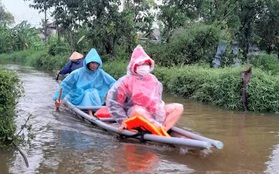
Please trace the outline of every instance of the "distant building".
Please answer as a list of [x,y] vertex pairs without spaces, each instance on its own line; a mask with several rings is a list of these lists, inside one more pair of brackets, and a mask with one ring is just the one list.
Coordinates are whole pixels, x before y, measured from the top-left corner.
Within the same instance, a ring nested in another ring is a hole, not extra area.
[[[45,28],[41,28],[41,33],[37,35],[43,40],[45,40],[45,38],[51,36],[51,35],[55,35],[57,32],[57,27],[53,21],[52,23],[48,23],[46,26],[46,33],[44,31]],[[44,35],[46,34],[46,36]]]
[[141,34],[143,33],[138,33],[138,39],[143,42],[147,42],[148,41],[156,43],[160,42],[161,38],[161,37],[160,33],[161,35],[159,28],[154,28],[149,32],[151,33]]
[[149,35],[149,39],[154,40],[160,40],[161,36],[160,37],[160,32],[159,28],[155,28],[153,29],[152,29],[151,33]]
[[250,56],[255,56],[259,55],[260,51],[256,44],[249,44],[248,53],[247,55]]
[[[218,68],[222,66],[222,60],[225,55],[228,43],[224,42],[222,42],[218,44],[217,48],[216,53],[212,61],[212,67],[214,68]],[[233,66],[237,66],[241,65],[241,60],[239,58],[239,47],[238,42],[233,42],[231,45],[231,50],[230,54],[231,54],[233,58],[232,63]]]

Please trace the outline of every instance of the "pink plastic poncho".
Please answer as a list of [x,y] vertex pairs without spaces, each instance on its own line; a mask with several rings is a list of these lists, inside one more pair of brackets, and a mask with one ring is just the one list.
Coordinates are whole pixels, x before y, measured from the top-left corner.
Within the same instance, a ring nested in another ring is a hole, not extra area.
[[154,69],[154,61],[148,56],[140,45],[134,49],[132,54],[130,62],[127,68],[127,74],[119,79],[108,92],[106,103],[113,118],[120,124],[121,124],[123,120],[127,119],[129,115],[128,112],[131,113],[131,108],[137,107],[139,106],[145,109],[150,113],[149,116],[150,117],[156,121],[161,124],[164,122],[166,116],[164,108],[164,103],[162,100],[162,92],[163,88],[162,85],[154,75],[150,73],[145,76],[141,76],[135,73],[136,67],[146,62],[150,63],[151,71]]

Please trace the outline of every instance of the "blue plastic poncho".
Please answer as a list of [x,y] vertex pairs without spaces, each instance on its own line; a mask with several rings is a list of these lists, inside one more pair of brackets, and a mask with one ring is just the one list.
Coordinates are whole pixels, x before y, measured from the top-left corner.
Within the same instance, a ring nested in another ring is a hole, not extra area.
[[[115,81],[115,79],[103,70],[101,69],[102,65],[102,61],[100,57],[95,49],[91,49],[85,58],[83,62],[83,67],[76,70],[69,74],[61,83],[53,98],[54,100],[58,99],[60,88],[63,88],[61,98],[62,100],[67,94],[67,100],[71,102],[72,104],[82,106],[99,106],[104,104],[104,97]],[[90,62],[97,62],[100,66],[94,71],[90,70],[87,66]]]

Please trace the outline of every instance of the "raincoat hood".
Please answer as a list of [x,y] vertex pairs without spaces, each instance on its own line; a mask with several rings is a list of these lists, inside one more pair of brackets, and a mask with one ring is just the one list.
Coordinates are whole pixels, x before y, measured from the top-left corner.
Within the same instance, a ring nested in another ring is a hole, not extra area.
[[101,69],[102,65],[102,61],[100,57],[95,48],[92,48],[86,56],[84,61],[83,63],[83,67],[85,67],[88,71],[92,71],[87,67],[87,63],[88,64],[91,62],[97,62],[99,65],[97,69]]
[[120,78],[113,86],[109,91],[106,100],[106,104],[109,108],[109,112],[119,125],[121,125],[123,121],[128,118],[128,112],[132,107],[137,106],[143,107],[147,111],[150,113],[150,117],[159,123],[163,123],[166,114],[164,108],[164,103],[162,100],[162,95],[163,87],[156,77],[151,73],[145,76],[138,75],[135,71],[136,67],[145,63],[146,62],[150,64],[150,70],[152,71],[154,68],[154,61],[148,56],[139,44],[134,50],[132,54],[131,59],[127,68],[127,74]]
[[[59,93],[60,88],[64,89],[63,90],[61,97],[62,100],[67,94],[67,100],[71,102],[72,104],[82,106],[100,106],[104,104],[104,98],[107,92],[115,82],[115,79],[107,73],[102,69],[102,63],[101,59],[96,50],[96,49],[92,48],[85,58],[83,62],[83,67],[75,70],[68,75],[61,83],[52,100],[57,100]],[[97,62],[99,65],[97,69],[93,71],[88,68],[87,64],[91,62]]]
[[141,45],[138,45],[133,51],[131,58],[131,59],[127,68],[127,74],[136,75],[135,69],[136,71],[137,66],[141,65],[147,62],[150,66],[150,73],[154,68],[154,61],[148,56],[144,50]]

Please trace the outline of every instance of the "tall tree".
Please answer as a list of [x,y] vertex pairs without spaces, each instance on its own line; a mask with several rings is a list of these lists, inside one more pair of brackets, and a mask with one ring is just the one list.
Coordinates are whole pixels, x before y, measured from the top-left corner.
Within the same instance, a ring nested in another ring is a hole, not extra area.
[[14,23],[14,17],[10,12],[6,11],[4,6],[1,2],[1,0],[0,1],[0,24],[8,25]]
[[191,20],[194,20],[199,18],[197,8],[198,10],[201,4],[200,1],[190,0],[162,0],[162,5],[159,6],[160,10],[158,20],[160,20],[163,24],[163,34],[162,34],[166,41],[168,42],[169,38],[172,36],[174,29],[178,28],[184,25]]
[[238,1],[240,2],[239,7],[236,11],[238,15],[240,20],[240,24],[237,35],[240,45],[243,51],[243,55],[246,61],[248,59],[247,55],[248,55],[250,44],[253,44],[255,41],[255,23],[258,16],[262,13],[264,0],[260,0],[256,1],[252,0],[244,0],[242,1]]
[[47,41],[47,26],[48,22],[47,15],[47,11],[52,7],[52,3],[57,0],[23,0],[25,1],[29,1],[34,2],[30,4],[30,8],[31,7],[35,9],[39,10],[40,13],[44,13],[44,20],[42,21],[44,37],[45,44]]
[[199,10],[200,15],[203,20],[208,23],[217,22],[223,25],[225,24],[230,30],[234,40],[238,41],[240,47],[243,51],[243,55],[246,60],[247,58],[249,48],[252,43],[256,42],[256,38],[255,31],[256,31],[255,26],[256,21],[264,9],[263,3],[266,1],[262,0],[253,1],[255,0],[243,0],[239,1],[235,0],[212,0],[210,1],[202,1],[202,4]]
[[135,28],[139,31],[145,33],[151,32],[149,31],[151,30],[154,20],[155,15],[156,3],[155,4],[154,0],[124,0],[123,3],[124,10],[129,10],[133,15],[133,19],[135,23]]
[[267,0],[264,5],[264,9],[262,13],[260,14],[256,20],[256,34],[260,37],[259,46],[261,50],[266,50],[268,54],[269,53],[276,51],[279,56],[279,1]]
[[[90,39],[91,46],[97,46],[103,48],[107,54],[114,54],[115,45],[121,43],[121,41],[125,40],[127,44],[133,44],[133,37],[135,37],[135,28],[133,28],[136,24],[141,22],[140,28],[143,29],[150,28],[151,16],[148,12],[150,1],[145,0],[130,2],[132,7],[122,10],[118,7],[121,7],[121,0],[82,0],[78,1],[72,0],[47,0],[46,7],[52,9],[52,15],[56,23],[70,42],[73,48],[75,48],[76,44],[80,37],[76,37],[80,29],[87,32],[85,35],[87,39]],[[45,0],[27,0],[33,2],[32,7],[43,10],[44,6]],[[135,13],[134,9],[139,9]],[[142,4],[141,2],[146,2]]]
[[39,32],[37,28],[31,27],[31,25],[26,21],[22,21],[21,23],[10,29],[11,41],[13,46],[13,50],[23,50],[33,48],[37,47],[34,45],[40,44],[41,42],[38,36]]

